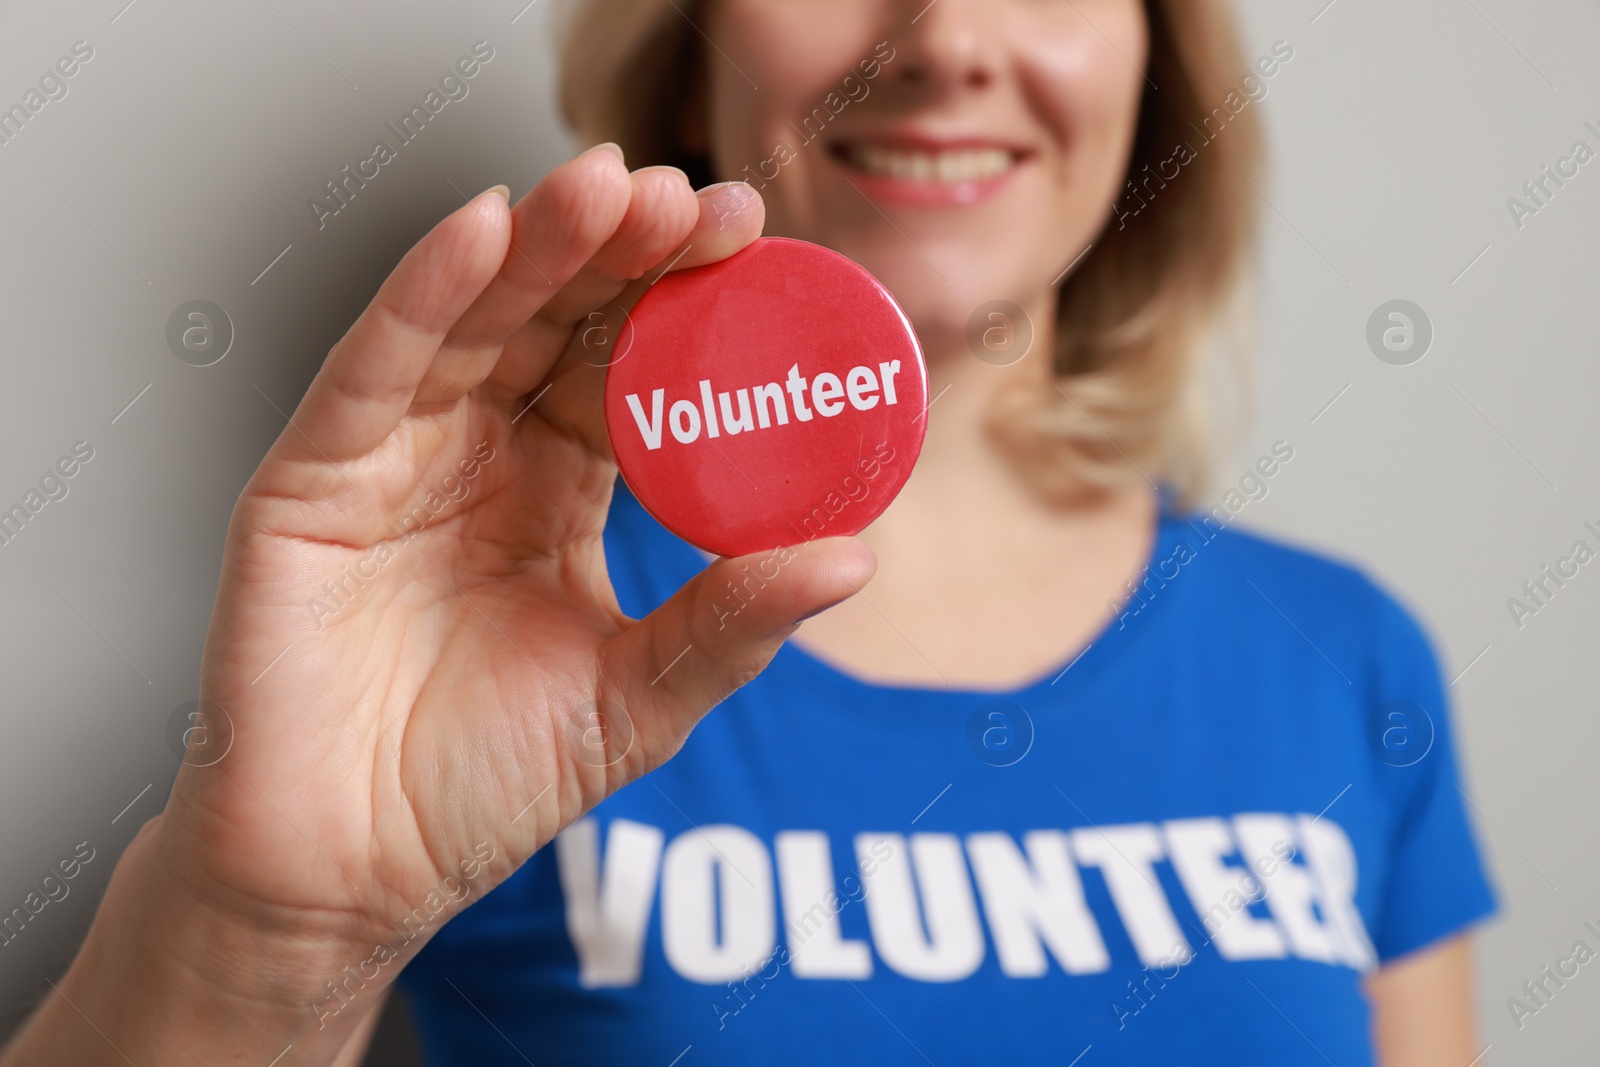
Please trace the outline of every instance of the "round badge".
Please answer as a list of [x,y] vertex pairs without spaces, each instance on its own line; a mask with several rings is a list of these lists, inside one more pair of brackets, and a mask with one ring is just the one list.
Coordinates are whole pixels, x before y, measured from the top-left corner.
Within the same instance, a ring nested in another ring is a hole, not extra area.
[[609,365],[604,406],[610,440],[622,476],[641,504],[669,530],[710,552],[731,557],[860,531],[883,511],[905,483],[921,451],[926,422],[927,375],[919,344],[908,319],[887,290],[860,265],[825,247],[787,238],[763,238],[721,262],[668,274],[649,288],[631,313],[629,356]]

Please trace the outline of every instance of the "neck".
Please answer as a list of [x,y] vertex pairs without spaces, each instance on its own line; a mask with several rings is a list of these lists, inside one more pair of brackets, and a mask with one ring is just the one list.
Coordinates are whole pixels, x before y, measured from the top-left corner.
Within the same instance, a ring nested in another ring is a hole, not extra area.
[[1048,300],[1027,308],[1036,332],[1032,348],[1014,364],[996,367],[979,359],[967,348],[964,331],[945,335],[918,323],[931,384],[924,451],[897,499],[860,536],[878,555],[879,566],[868,593],[840,604],[805,623],[795,639],[809,651],[859,676],[886,684],[994,689],[1021,685],[1059,666],[1106,627],[1108,605],[1115,609],[1149,557],[1156,513],[1156,495],[1143,480],[1117,490],[1073,493],[1067,502],[1046,498],[1030,487],[985,429],[997,390],[1014,386],[1049,390],[1054,337]]
[[[1055,290],[1043,291],[1023,308],[1027,321],[1009,323],[1011,329],[1032,329],[1033,339],[1024,356],[1004,366],[980,358],[969,345],[964,327],[917,324],[929,375],[929,407],[924,445],[914,473],[894,503],[864,535],[877,548],[907,538],[927,538],[932,530],[967,530],[965,539],[981,539],[990,544],[1014,544],[1028,533],[1096,519],[1109,510],[1146,513],[1155,497],[1142,481],[1137,489],[1108,492],[1087,490],[1070,504],[1046,501],[1020,477],[1011,460],[990,437],[986,428],[999,391],[1017,388],[1049,390],[1054,376],[1055,326]],[[1003,320],[994,320],[997,331],[1008,328]]]

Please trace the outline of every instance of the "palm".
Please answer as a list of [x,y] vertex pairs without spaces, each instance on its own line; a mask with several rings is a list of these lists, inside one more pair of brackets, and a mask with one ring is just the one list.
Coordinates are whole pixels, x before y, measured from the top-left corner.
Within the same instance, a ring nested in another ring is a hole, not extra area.
[[[813,544],[759,612],[722,634],[693,582],[666,606],[637,623],[620,614],[607,577],[600,539],[614,475],[599,411],[604,372],[572,334],[587,309],[639,292],[627,283],[689,241],[685,265],[725,257],[759,233],[759,210],[707,233],[702,209],[677,171],[626,172],[605,152],[591,152],[556,172],[515,209],[511,253],[499,228],[458,212],[420,243],[334,354],[237,507],[201,687],[226,713],[235,735],[227,755],[213,766],[184,768],[170,811],[212,897],[252,912],[286,910],[382,930],[491,849],[495,858],[473,880],[472,900],[606,794],[672,755],[699,715],[763,667],[795,618],[850,593],[871,566],[858,548]],[[590,216],[612,212],[610,227],[556,218],[577,197]],[[532,264],[571,262],[563,280]],[[415,320],[396,330],[393,309],[404,307]],[[602,201],[609,180],[621,205]]]

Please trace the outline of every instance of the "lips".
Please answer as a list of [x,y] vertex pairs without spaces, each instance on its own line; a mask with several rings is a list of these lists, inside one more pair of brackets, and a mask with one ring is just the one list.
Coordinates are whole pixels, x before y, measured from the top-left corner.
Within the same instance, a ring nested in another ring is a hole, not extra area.
[[1030,150],[981,139],[942,140],[926,138],[861,138],[830,144],[830,154],[857,187],[875,197],[924,206],[964,205],[978,202],[1000,189],[1031,156]]

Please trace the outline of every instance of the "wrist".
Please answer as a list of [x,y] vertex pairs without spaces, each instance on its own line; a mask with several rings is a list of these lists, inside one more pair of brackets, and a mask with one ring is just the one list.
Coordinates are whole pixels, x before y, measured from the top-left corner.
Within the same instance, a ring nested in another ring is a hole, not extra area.
[[327,983],[355,958],[356,948],[335,930],[336,920],[321,924],[285,916],[242,916],[235,908],[221,907],[177,867],[164,849],[159,817],[143,826],[119,862],[84,945],[67,974],[58,981],[6,1060],[7,1065],[57,1062],[199,1064],[234,1061],[268,1063],[292,1046],[296,1052],[284,1062],[330,1064],[392,975],[347,991],[329,1012]]

